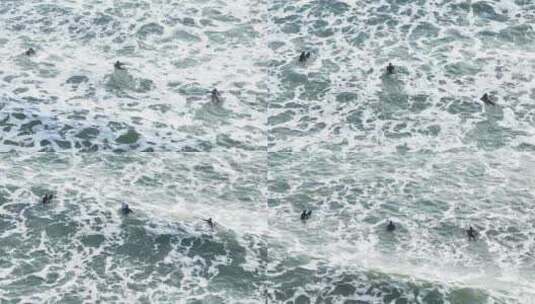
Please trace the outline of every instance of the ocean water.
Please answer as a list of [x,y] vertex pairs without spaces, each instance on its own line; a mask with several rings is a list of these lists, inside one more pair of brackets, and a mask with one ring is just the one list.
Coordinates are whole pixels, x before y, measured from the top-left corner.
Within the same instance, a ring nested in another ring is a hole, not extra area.
[[[260,1],[151,1],[136,0],[126,1],[9,1],[0,1],[0,23],[2,30],[0,41],[0,61],[2,65],[0,73],[0,105],[1,151],[62,151],[66,150],[89,151],[192,151],[265,150],[266,75],[262,48],[265,32],[262,18],[267,12]],[[208,92],[217,87],[225,100],[223,105],[212,105]],[[113,63],[118,60],[127,64],[127,71],[114,70]],[[35,56],[28,57],[23,54],[30,46],[36,50]],[[250,49],[259,50],[251,54]]]
[[[353,304],[535,304],[535,13],[534,0],[442,1],[406,0],[28,0],[0,0],[0,303]],[[214,87],[221,91],[223,102],[213,104],[209,94]],[[465,230],[472,225],[478,232],[477,241],[468,241]],[[124,217],[118,208],[126,201],[135,212]],[[39,204],[46,192],[56,195],[51,204]],[[297,61],[302,50],[312,53],[307,63]],[[479,99],[487,92],[496,104],[488,106]],[[300,221],[303,209],[313,210],[310,220]],[[113,69],[116,60],[126,63],[126,70]],[[388,62],[395,64],[395,74],[385,73]],[[396,231],[385,231],[388,220],[395,222]],[[202,220],[211,217],[216,224],[213,230]],[[30,46],[37,52],[31,56],[23,54]]]
[[[265,210],[266,184],[266,163],[258,160],[258,156],[238,155],[234,158],[223,155],[209,155],[141,153],[121,154],[92,153],[75,156],[64,153],[42,153],[29,155],[12,153],[1,154],[0,169],[5,172],[0,181],[0,302],[5,303],[258,303],[263,300],[262,288],[267,258],[266,232],[267,220],[261,220]],[[127,201],[135,212],[123,217],[118,210],[122,201]],[[45,193],[54,193],[56,197],[50,205],[38,204]],[[200,220],[216,214],[216,227],[212,230]]]
[[[269,161],[269,260],[267,278],[274,303],[533,303],[535,285],[535,215],[533,211],[535,175],[535,155],[528,153],[519,153],[513,157],[498,153],[416,153],[400,155],[340,154],[320,154],[308,155],[285,153],[271,154]],[[469,242],[464,231],[471,225],[480,232],[477,242]],[[304,223],[295,219],[303,209],[312,209],[312,218]],[[387,220],[392,220],[396,226],[394,233],[386,231]]]
[[[452,149],[469,147],[489,151],[503,148],[518,151],[534,151],[535,117],[535,84],[535,2],[518,0],[488,1],[414,1],[407,0],[357,1],[312,1],[273,1],[269,7],[271,30],[268,43],[275,55],[271,60],[271,97],[269,105],[269,151],[319,151],[350,152],[366,150],[386,152],[407,151],[447,151]],[[496,98],[497,107],[486,107],[479,99],[486,92]],[[297,62],[296,51],[306,50],[311,52],[310,60],[304,65]],[[397,74],[386,75],[385,66],[391,61],[397,68]]]

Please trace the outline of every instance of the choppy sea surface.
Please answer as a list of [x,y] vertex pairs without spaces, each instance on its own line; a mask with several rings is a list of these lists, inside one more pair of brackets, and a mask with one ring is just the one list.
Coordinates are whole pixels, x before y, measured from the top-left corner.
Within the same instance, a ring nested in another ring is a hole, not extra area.
[[[445,1],[407,0],[27,0],[0,0],[0,303],[18,303],[353,304],[535,304],[535,0]],[[468,241],[465,230],[472,225],[479,233],[476,241]],[[223,102],[213,103],[209,93],[217,87]],[[118,208],[126,201],[134,212],[125,217]],[[55,194],[51,204],[40,204],[46,192]],[[496,105],[486,104],[479,99],[487,92]],[[313,211],[309,220],[299,220],[304,209]],[[302,51],[311,52],[307,62],[297,60]],[[385,73],[387,63],[395,64],[395,74]],[[397,225],[392,233],[385,229],[390,219]],[[202,220],[211,217],[216,224],[213,230]],[[125,70],[114,69],[115,61],[125,62]],[[24,54],[31,47],[35,55]]]
[[[267,248],[265,240],[267,221],[260,220],[265,213],[266,181],[266,164],[255,156],[241,155],[235,158],[225,156],[157,153],[119,154],[92,153],[74,157],[63,153],[40,153],[30,155],[0,154],[0,170],[7,173],[0,176],[0,302],[6,303],[258,303],[263,300],[262,287],[267,260]],[[118,211],[122,202],[128,202],[134,212],[125,217]],[[38,204],[45,193],[54,193],[55,197],[51,203],[46,205]],[[216,225],[212,231],[202,220],[215,215]]]
[[[533,212],[535,175],[535,156],[529,153],[520,153],[511,159],[507,154],[473,153],[418,153],[399,155],[374,155],[357,153],[348,155],[330,154],[301,155],[287,153],[271,154],[269,162],[269,263],[267,279],[275,303],[533,303],[535,284],[535,212]],[[471,225],[480,232],[477,242],[469,242],[464,231]],[[303,223],[295,218],[304,208],[313,210],[311,219]],[[397,227],[394,233],[386,231],[387,220],[392,220]]]
[[[0,61],[2,65],[0,76],[0,105],[1,151],[62,151],[67,150],[90,151],[180,151],[265,150],[266,84],[264,54],[261,47],[266,32],[262,17],[268,12],[260,1],[144,1],[140,0],[122,1],[6,1],[0,2],[0,25],[2,29],[0,40]],[[224,105],[211,104],[208,92],[217,87],[223,94]],[[127,70],[115,70],[113,65],[117,60],[126,63]],[[36,50],[35,56],[25,56],[24,52],[31,47]]]
[[[411,1],[407,0],[363,1],[273,1],[269,7],[270,27],[269,46],[275,54],[271,59],[270,81],[272,90],[269,106],[269,151],[316,151],[320,150],[352,152],[366,150],[386,152],[431,150],[440,151],[469,147],[489,151],[504,148],[520,151],[535,151],[535,117],[535,2],[522,0],[488,1]],[[494,96],[498,106],[492,107],[486,106],[478,99],[486,92]],[[303,65],[297,61],[296,50],[307,50],[311,52],[310,60]],[[390,61],[398,68],[395,75],[386,75],[385,67]]]

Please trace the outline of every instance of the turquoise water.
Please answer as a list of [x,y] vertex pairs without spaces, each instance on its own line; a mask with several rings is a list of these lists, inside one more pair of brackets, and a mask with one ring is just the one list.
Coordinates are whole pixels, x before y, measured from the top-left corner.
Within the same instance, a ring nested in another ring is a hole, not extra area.
[[[534,284],[534,230],[535,214],[531,211],[535,195],[532,190],[535,178],[531,173],[535,167],[535,159],[532,154],[522,153],[505,161],[507,154],[457,153],[419,153],[400,155],[373,155],[362,153],[301,155],[284,153],[270,155],[269,196],[270,226],[269,254],[272,264],[268,273],[274,298],[280,301],[291,299],[297,303],[530,303]],[[480,232],[479,241],[471,243],[467,241],[464,230],[471,224]],[[312,219],[303,224],[295,218],[304,209],[313,209]],[[395,233],[386,232],[387,220],[393,220],[397,226]],[[297,276],[302,283],[294,282]]]
[[[0,169],[7,173],[0,180],[1,273],[0,286],[2,303],[81,303],[108,302],[165,303],[257,303],[264,297],[261,293],[267,252],[264,236],[268,225],[254,219],[264,214],[265,209],[260,202],[265,201],[265,163],[254,156],[240,155],[239,162],[229,156],[155,153],[119,154],[92,153],[76,156],[60,153],[38,153],[30,156],[12,153],[1,155]],[[118,212],[122,201],[127,201],[135,212],[125,217]],[[211,230],[200,219],[217,214],[215,230]],[[54,193],[56,197],[50,205],[38,204],[44,193]]]
[[[429,304],[531,304],[535,294],[535,1],[529,0],[457,1],[390,0],[288,0],[144,0],[36,1],[0,0],[0,303],[47,303],[324,304]],[[471,225],[479,232],[477,241],[469,242],[464,231]],[[124,217],[118,208],[126,201],[135,212]],[[217,87],[223,102],[213,103],[209,92]],[[56,194],[51,204],[39,204],[46,192]],[[298,217],[305,208],[313,211],[310,219],[304,222]],[[491,106],[479,99],[487,92],[497,105]],[[312,53],[306,63],[297,61],[302,50]],[[384,67],[393,62],[396,72],[389,76]],[[210,217],[216,222],[214,230],[201,220]],[[385,231],[389,219],[397,225],[394,232]],[[115,70],[115,61],[125,62],[126,70]],[[37,51],[30,57],[23,53],[30,47]]]

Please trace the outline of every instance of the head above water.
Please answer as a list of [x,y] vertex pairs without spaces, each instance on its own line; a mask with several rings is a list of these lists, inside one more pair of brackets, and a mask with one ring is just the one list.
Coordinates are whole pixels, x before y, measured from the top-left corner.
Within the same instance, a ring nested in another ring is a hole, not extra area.
[[389,231],[393,231],[395,230],[395,226],[392,220],[389,220],[389,222],[387,226],[387,230]]
[[114,68],[117,69],[122,70],[126,69],[124,67],[124,63],[120,62],[121,61],[116,61],[114,64]]
[[121,212],[124,214],[128,214],[132,212],[132,211],[129,207],[128,203],[124,202],[122,202],[121,205]]
[[387,67],[387,71],[389,74],[393,74],[394,72],[394,65],[390,62]]
[[475,240],[476,238],[476,232],[471,225],[470,227],[469,225],[469,229],[466,232],[468,236],[469,240]]
[[311,216],[312,210],[310,210],[304,209],[301,214],[300,216],[301,220],[308,220]]
[[36,53],[34,49],[33,48],[29,48],[25,53],[25,55],[30,56],[35,54]]
[[488,94],[489,93],[484,93],[482,97],[479,99],[482,101],[486,104],[489,105],[495,105],[495,103],[493,102]]
[[299,62],[303,63],[306,62],[306,61],[310,56],[311,55],[310,52],[303,51],[303,53],[302,51],[299,57]]

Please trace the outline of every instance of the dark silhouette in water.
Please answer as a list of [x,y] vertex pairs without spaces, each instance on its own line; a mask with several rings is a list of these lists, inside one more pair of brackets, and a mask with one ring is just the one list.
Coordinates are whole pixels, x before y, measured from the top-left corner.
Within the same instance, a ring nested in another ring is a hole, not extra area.
[[50,203],[53,197],[53,195],[51,194],[45,194],[45,195],[42,199],[42,204],[46,204]]
[[305,62],[310,58],[311,54],[312,53],[303,51],[300,55],[299,58],[299,62],[303,63]]
[[389,63],[386,69],[388,74],[394,74],[394,69],[395,71],[394,65],[391,63]]
[[394,223],[390,220],[388,224],[386,229],[391,232],[395,230],[396,228]]
[[474,230],[472,226],[471,225],[467,231],[466,229],[467,236],[468,234],[468,239],[471,240],[475,241],[476,240],[476,236],[477,232]]
[[133,211],[133,210],[129,208],[129,205],[128,204],[123,202],[121,206],[121,210],[122,214],[127,215],[134,212]]
[[306,209],[302,211],[300,218],[304,221],[310,219],[312,211],[310,210],[307,211]]
[[124,70],[127,69],[123,66],[126,64],[119,62],[121,61],[116,61],[114,64],[114,68],[120,70]]
[[26,52],[25,50],[25,55],[27,56],[31,56],[36,54],[36,52],[33,48],[29,48]]
[[209,218],[207,219],[203,219],[203,221],[204,221],[209,225],[211,229],[214,229],[215,224],[212,219],[213,218]]
[[211,91],[211,101],[214,103],[220,103],[221,101],[221,95],[219,91],[215,88]]
[[482,101],[486,104],[489,105],[494,105],[496,104],[492,101],[487,93],[483,93],[485,94],[479,99]]

